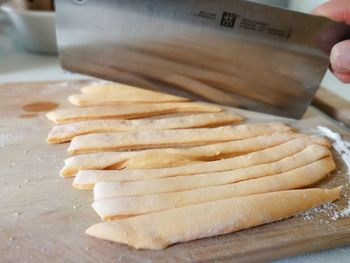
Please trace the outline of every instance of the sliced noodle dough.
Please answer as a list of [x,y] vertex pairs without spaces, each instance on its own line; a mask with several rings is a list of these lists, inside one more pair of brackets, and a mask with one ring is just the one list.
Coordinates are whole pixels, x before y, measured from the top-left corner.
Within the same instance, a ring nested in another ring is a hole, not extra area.
[[104,87],[97,87],[100,91],[99,93],[96,89],[96,92],[90,93],[76,94],[72,95],[68,98],[69,102],[76,106],[83,107],[88,106],[111,105],[121,104],[146,103],[153,103],[176,102],[183,102],[190,101],[190,99],[153,91],[124,85],[116,84],[112,84],[111,89]]
[[96,184],[94,188],[94,196],[95,200],[99,200],[112,197],[133,196],[146,195],[160,193],[165,193],[183,191],[219,185],[223,185],[256,178],[274,175],[292,170],[331,155],[330,150],[324,146],[316,145],[312,145],[304,150],[294,155],[273,163],[263,164],[224,172],[210,173],[195,175],[180,176],[131,182],[101,182]]
[[102,106],[78,108],[73,108],[57,110],[47,113],[47,118],[57,124],[88,120],[107,119],[135,119],[153,116],[159,116],[172,113],[202,112],[222,112],[221,108],[207,104],[191,102],[185,102],[183,103],[171,103],[149,104],[139,104],[108,106]]
[[162,249],[170,245],[180,242],[184,242],[206,237],[221,235],[288,218],[292,216],[312,208],[317,207],[327,202],[332,202],[340,197],[341,188],[336,188],[331,190],[316,189],[294,190],[260,194],[214,201],[206,203],[187,206],[134,217],[118,221],[110,221],[97,224],[87,229],[86,233],[91,236],[107,240],[126,244],[137,249]]
[[244,155],[232,158],[209,162],[187,165],[178,167],[158,169],[123,170],[116,171],[104,170],[85,170],[79,171],[73,183],[73,186],[79,189],[92,189],[95,184],[102,181],[117,181],[122,182],[162,178],[177,176],[200,174],[216,172],[227,171],[261,164],[274,162],[297,153],[309,146],[313,144],[319,144],[322,142],[322,138],[315,136],[304,136],[270,148]]
[[93,133],[110,132],[136,131],[147,130],[161,130],[182,129],[195,128],[214,127],[238,123],[243,121],[243,118],[235,114],[227,113],[210,113],[208,114],[199,114],[182,116],[178,117],[158,119],[148,119],[126,120],[92,120],[74,123],[70,123],[61,125],[54,126],[49,135],[47,141],[51,143],[60,143],[69,141],[76,136]]
[[[306,136],[304,134],[288,133],[277,134],[260,136],[247,139],[222,143],[182,149],[158,149],[130,152],[107,152],[81,155],[72,157],[65,160],[65,165],[61,171],[61,176],[66,177],[75,176],[79,170],[98,170],[145,169],[155,168],[176,167],[192,163],[217,160],[243,154],[257,151],[278,145],[293,139]],[[330,147],[330,143],[325,138],[317,136],[312,136],[304,143],[309,145],[309,140],[313,143],[323,145]]]
[[122,151],[155,148],[178,147],[192,146],[210,144],[227,141],[244,139],[261,135],[272,134],[278,132],[287,132],[293,129],[281,123],[268,123],[266,124],[247,124],[235,126],[227,126],[215,128],[188,129],[174,130],[144,131],[130,132],[100,133],[77,136],[72,140],[68,149],[68,153],[75,154],[88,153],[106,151]]
[[181,207],[185,206],[230,198],[263,193],[302,188],[316,183],[322,179],[336,168],[332,157],[328,157],[315,162],[281,174],[259,178],[221,186],[217,186],[186,191],[151,195],[124,197],[109,198],[94,202],[92,206],[102,220],[106,220],[117,219],[145,214],[173,208]]
[[85,95],[105,96],[107,97],[109,96],[117,100],[121,103],[130,102],[139,103],[143,101],[146,102],[165,102],[184,101],[188,101],[189,99],[173,95],[142,88],[119,83],[104,83],[100,84],[93,84],[85,87],[80,90]]

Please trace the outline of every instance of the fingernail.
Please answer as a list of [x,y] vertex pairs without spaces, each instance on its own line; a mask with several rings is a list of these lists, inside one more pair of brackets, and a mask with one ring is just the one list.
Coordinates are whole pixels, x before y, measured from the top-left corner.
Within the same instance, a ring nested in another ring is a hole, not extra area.
[[345,41],[340,43],[339,43],[333,47],[331,54],[331,59],[332,69],[335,71],[342,73],[349,73],[350,71],[350,41]]

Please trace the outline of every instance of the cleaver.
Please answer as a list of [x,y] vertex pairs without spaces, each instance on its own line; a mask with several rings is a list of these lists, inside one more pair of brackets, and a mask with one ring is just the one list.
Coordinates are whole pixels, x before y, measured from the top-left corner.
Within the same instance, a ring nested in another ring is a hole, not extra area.
[[333,45],[350,37],[350,26],[323,18],[240,0],[56,0],[58,42],[62,67],[67,70],[123,83],[225,105],[297,119],[302,117],[313,98],[329,65],[329,55]]

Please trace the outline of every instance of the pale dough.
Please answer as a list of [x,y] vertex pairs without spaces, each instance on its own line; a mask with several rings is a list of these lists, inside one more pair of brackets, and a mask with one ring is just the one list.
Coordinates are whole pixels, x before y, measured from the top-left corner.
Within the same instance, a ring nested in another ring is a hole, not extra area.
[[180,102],[178,103],[170,103],[148,104],[131,104],[125,105],[103,106],[76,108],[71,108],[52,111],[47,114],[47,118],[57,124],[88,120],[109,119],[135,119],[153,116],[159,116],[172,113],[202,112],[223,112],[221,108],[207,104],[191,102]]
[[[322,204],[336,200],[340,196],[341,188],[324,189],[289,190],[313,185],[336,168],[326,139],[320,137],[294,133],[293,129],[281,123],[250,124],[212,128],[237,123],[243,120],[240,116],[223,112],[222,108],[207,104],[192,102],[188,99],[120,84],[97,84],[83,88],[82,93],[70,96],[69,101],[80,108],[57,110],[47,114],[47,118],[58,124],[65,124],[53,128],[48,137],[48,142],[59,143],[72,140],[68,150],[71,154],[92,153],[68,159],[61,172],[62,176],[71,176],[80,171],[72,184],[79,189],[90,189],[94,186],[94,209],[103,220],[115,220],[94,225],[85,232],[89,235],[130,245],[138,249],[161,249],[173,244],[233,232],[286,218]],[[130,120],[176,113],[192,113],[201,114],[160,119]],[[84,169],[98,169],[113,170],[130,169],[125,171],[84,171]],[[152,148],[166,148],[133,152],[103,152],[138,150]],[[166,147],[193,147],[182,149],[172,149]]]
[[77,94],[71,95],[68,99],[73,105],[78,106],[88,106],[111,105],[119,104],[136,103],[152,103],[175,102],[180,102],[189,101],[189,99],[172,95],[149,90],[134,87],[122,84],[97,84],[82,89],[83,94]]
[[123,197],[109,198],[94,202],[92,206],[102,220],[116,219],[150,213],[163,210],[195,204],[241,196],[301,188],[315,184],[335,169],[335,164],[331,156],[309,164],[281,174],[244,181],[237,183],[219,186],[215,186],[193,190],[168,193],[140,196]]
[[145,131],[125,132],[103,133],[81,135],[73,138],[68,149],[68,153],[75,154],[109,151],[121,151],[156,148],[179,147],[203,145],[227,141],[236,140],[280,132],[287,132],[293,129],[281,123],[267,123],[265,124],[247,124],[235,126],[227,126],[215,128],[184,129],[174,130]]
[[79,189],[92,189],[97,182],[106,181],[120,181],[118,182],[129,181],[146,180],[151,179],[178,176],[227,171],[252,166],[265,163],[269,163],[277,161],[294,154],[313,144],[317,144],[320,140],[320,138],[315,136],[305,136],[284,143],[276,146],[252,153],[231,158],[214,161],[195,164],[191,164],[178,167],[154,169],[124,170],[113,171],[111,170],[85,170],[79,171],[73,183],[73,186]]
[[49,135],[47,141],[51,143],[60,143],[69,141],[76,136],[81,135],[94,133],[109,132],[152,130],[160,130],[183,129],[194,128],[215,127],[238,123],[243,121],[243,118],[235,114],[223,112],[225,113],[209,113],[189,115],[177,117],[157,119],[118,120],[92,120],[58,125],[54,126]]
[[210,237],[230,233],[268,223],[288,218],[292,216],[307,210],[321,205],[327,202],[332,202],[340,197],[341,188],[331,189],[313,189],[284,191],[233,198],[182,207],[153,213],[116,221],[103,222],[92,226],[86,232],[88,235],[107,240],[121,243],[129,245],[137,249],[162,249],[173,244],[180,242],[184,242],[206,237]]
[[[277,133],[270,135],[265,135],[241,140],[222,143],[181,149],[154,149],[141,151],[127,152],[108,152],[89,154],[74,156],[65,160],[65,164],[60,173],[62,177],[68,177],[75,176],[79,170],[101,170],[144,169],[156,168],[175,167],[192,163],[217,160],[231,157],[257,151],[278,145],[293,139],[306,136],[302,134],[290,133]],[[310,142],[323,145],[330,147],[330,143],[325,138],[317,136],[310,136]]]
[[144,89],[137,87],[125,84],[117,83],[100,83],[96,84],[92,84],[81,89],[81,93],[88,95],[108,95],[116,97],[118,96],[121,102],[130,101],[136,102],[140,102],[140,99],[145,99],[150,102],[163,101],[163,102],[168,101],[181,101],[189,99],[177,96],[155,91],[147,89]]
[[283,159],[276,162],[257,165],[230,171],[180,176],[156,179],[128,182],[100,182],[95,185],[94,190],[94,196],[95,200],[100,200],[106,198],[128,196],[134,196],[183,191],[219,185],[223,185],[256,178],[273,175],[289,171],[308,164],[331,155],[330,150],[324,146],[316,145],[312,145],[307,148],[289,157]]

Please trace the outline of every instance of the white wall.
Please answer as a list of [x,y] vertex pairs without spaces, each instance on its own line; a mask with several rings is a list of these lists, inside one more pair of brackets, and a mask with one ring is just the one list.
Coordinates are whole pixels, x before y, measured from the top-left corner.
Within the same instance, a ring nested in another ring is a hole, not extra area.
[[287,7],[289,5],[290,8],[297,11],[309,12],[316,7],[321,4],[325,2],[327,2],[327,0],[247,0],[249,1],[279,6],[283,7]]
[[260,3],[274,5],[283,7],[287,7],[288,5],[288,0],[248,0],[250,1]]
[[310,12],[315,8],[323,3],[327,2],[327,0],[309,0],[305,1],[299,0],[290,0],[289,3],[290,1],[289,7],[294,10],[304,12]]

